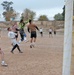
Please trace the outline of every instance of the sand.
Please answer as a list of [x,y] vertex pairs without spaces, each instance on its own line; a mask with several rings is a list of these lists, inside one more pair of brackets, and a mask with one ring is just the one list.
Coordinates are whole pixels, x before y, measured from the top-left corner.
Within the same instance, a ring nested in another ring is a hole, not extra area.
[[[12,47],[11,44],[10,40],[7,35],[7,31],[2,31],[1,35],[2,35],[1,39],[0,40],[0,45],[5,54],[5,60],[8,65],[8,67],[4,67],[0,65],[0,75],[62,75],[62,69],[63,53],[63,36],[62,34],[58,34],[55,36],[49,38],[48,33],[46,35],[45,33],[43,37],[39,36],[41,35],[39,33],[38,36],[35,46],[35,48],[30,48],[29,45],[30,47],[30,42],[25,43],[24,40],[20,45],[20,47],[23,52],[24,53],[19,53],[17,49],[16,48],[13,55],[11,52],[10,53]],[[29,36],[29,32],[28,35],[28,39],[30,39]],[[1,59],[0,61],[1,63]]]

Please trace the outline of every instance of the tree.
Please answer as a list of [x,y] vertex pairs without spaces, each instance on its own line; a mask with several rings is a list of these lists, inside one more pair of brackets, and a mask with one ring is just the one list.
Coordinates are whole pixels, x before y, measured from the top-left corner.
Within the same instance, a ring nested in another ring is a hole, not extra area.
[[63,15],[59,13],[55,15],[54,18],[54,19],[59,21],[63,20]]
[[40,21],[48,21],[49,20],[46,15],[42,15],[37,19]]
[[61,21],[62,19],[64,22],[65,16],[65,6],[64,4],[63,11],[61,14],[59,13],[54,16],[54,19],[57,20]]
[[33,20],[36,14],[34,13],[36,12],[31,11],[31,10],[26,8],[22,14],[21,18],[25,20],[30,19],[32,19]]
[[38,21],[41,21],[41,25],[43,25],[43,21],[48,21],[49,20],[46,15],[41,15],[38,19]]
[[63,20],[65,20],[65,6],[64,4],[62,15],[63,16]]
[[[11,2],[8,2],[8,1],[3,1],[3,3],[1,4],[2,5],[4,10],[6,10],[3,12],[3,15],[5,18],[6,21],[10,21],[11,18],[13,18],[13,16],[14,16],[14,18],[17,16],[17,13],[15,13],[15,11],[14,11],[13,7],[10,6],[14,3],[12,1]],[[15,15],[15,16],[14,15]]]

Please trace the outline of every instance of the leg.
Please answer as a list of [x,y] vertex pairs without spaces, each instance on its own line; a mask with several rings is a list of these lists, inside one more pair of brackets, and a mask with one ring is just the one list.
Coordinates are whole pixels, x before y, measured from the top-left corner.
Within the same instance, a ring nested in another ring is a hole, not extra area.
[[51,32],[49,32],[49,38],[51,36]]
[[28,38],[24,36],[24,40],[26,43],[30,41],[26,39]]
[[52,32],[51,33],[51,37],[53,37]]
[[24,40],[24,36],[21,32],[20,34],[21,40],[19,40],[19,43],[22,43],[20,42]]
[[34,38],[34,42],[36,42],[36,38]]
[[1,49],[0,47],[0,49],[1,59],[3,62],[4,60],[4,53]]
[[35,46],[36,38],[37,37],[34,37],[34,41],[32,45],[33,45],[33,48]]
[[40,34],[42,37],[41,33],[40,31]]
[[33,38],[31,38],[30,42],[32,43],[33,42]]
[[41,38],[42,36],[42,31],[41,33]]
[[18,46],[16,45],[18,44],[14,45],[11,51],[13,54],[14,49]]
[[21,41],[25,40],[24,39],[24,35],[22,34],[20,34],[21,38]]
[[[33,45],[34,48],[34,44],[36,40],[37,34],[36,36],[36,31],[32,31],[34,32],[31,32],[31,42],[30,40],[31,44],[30,47],[31,49]],[[33,39],[34,37],[34,41],[33,43]]]
[[22,53],[23,53],[20,49],[18,45],[16,43],[17,48],[21,54]]
[[1,65],[3,66],[7,66],[7,65],[4,60],[4,53],[1,49],[0,47],[0,49],[1,59],[2,60]]
[[30,41],[31,45],[30,43],[30,48],[32,48],[32,45],[33,39],[32,37]]
[[35,44],[37,36],[36,31],[33,37],[34,39],[33,44],[33,48],[35,45]]

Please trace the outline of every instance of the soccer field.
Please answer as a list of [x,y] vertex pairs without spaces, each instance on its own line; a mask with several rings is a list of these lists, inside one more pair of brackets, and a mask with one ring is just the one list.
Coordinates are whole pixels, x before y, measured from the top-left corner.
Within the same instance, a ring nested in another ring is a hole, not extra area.
[[[62,75],[62,70],[63,54],[63,35],[58,35],[58,34],[52,38],[51,37],[49,38],[48,34],[44,35],[44,37],[40,37],[40,34],[38,34],[37,42],[36,43],[35,48],[30,48],[30,46],[29,48],[30,44],[29,42],[25,43],[24,40],[20,45],[20,47],[23,52],[23,53],[20,54],[17,49],[13,52],[15,53],[13,55],[10,51],[12,47],[11,44],[10,40],[7,35],[7,31],[2,31],[1,35],[2,35],[1,39],[0,40],[0,45],[5,54],[5,60],[8,65],[8,67],[4,67],[0,65],[0,75]],[[29,37],[29,33],[27,36],[28,36],[28,39],[30,39]]]

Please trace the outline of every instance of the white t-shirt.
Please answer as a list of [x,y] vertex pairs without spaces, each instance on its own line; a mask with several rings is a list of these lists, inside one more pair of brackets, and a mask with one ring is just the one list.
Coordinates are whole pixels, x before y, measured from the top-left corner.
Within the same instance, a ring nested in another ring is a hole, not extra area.
[[52,29],[49,29],[49,32],[52,32]]
[[17,35],[17,34],[11,31],[8,32],[8,37],[10,38],[13,45],[19,44],[18,43],[16,40],[15,35]]
[[43,32],[43,29],[40,29],[40,32]]
[[8,36],[8,37],[12,39],[15,38],[16,33],[12,32],[13,31],[9,31]]

